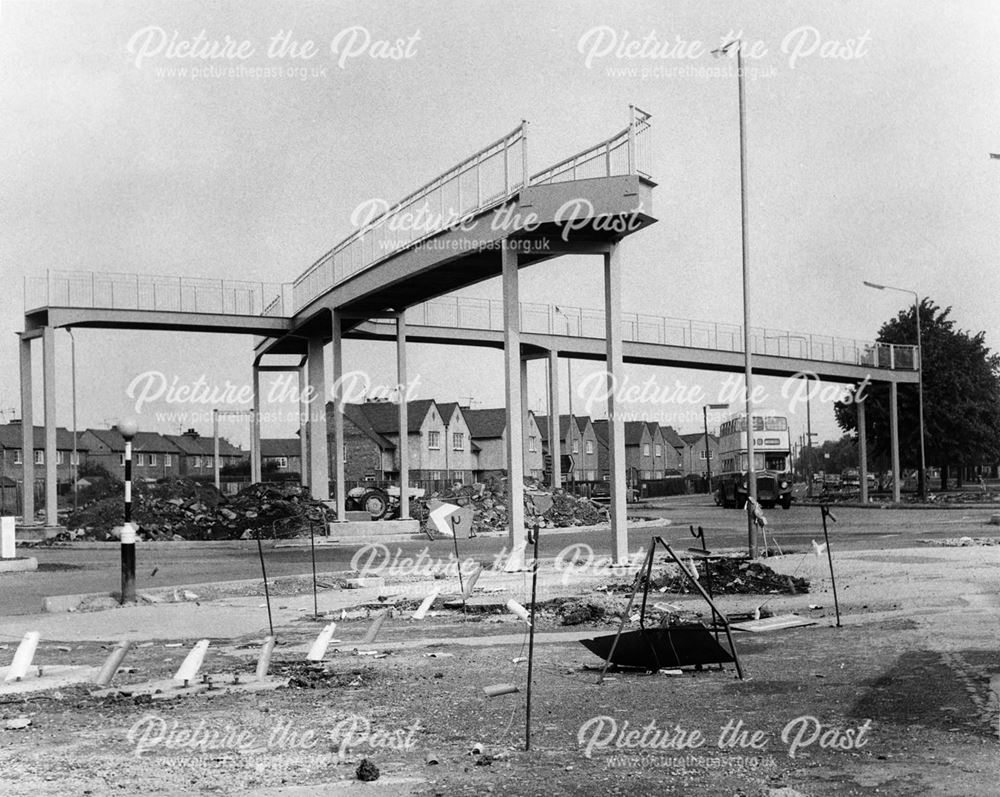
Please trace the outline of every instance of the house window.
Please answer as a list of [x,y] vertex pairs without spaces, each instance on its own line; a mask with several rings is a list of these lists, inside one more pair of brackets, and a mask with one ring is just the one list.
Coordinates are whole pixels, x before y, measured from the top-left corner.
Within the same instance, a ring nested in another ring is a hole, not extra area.
[[125,462],[125,456],[123,452],[121,455],[120,453],[120,463],[119,461],[120,466],[124,466]]
[[194,458],[193,467],[196,469],[200,469],[203,467],[202,460],[202,456],[195,456]]
[[149,454],[148,457],[148,464],[151,466],[155,466],[157,463],[157,458],[156,454]]
[[585,453],[588,455],[592,455],[594,452],[593,442],[588,440],[585,445]]
[[57,465],[64,465],[64,452],[60,450],[57,450],[56,455],[56,461]]
[[172,458],[170,454],[164,454],[164,466],[169,468],[172,464]]
[[14,464],[19,465],[17,464],[22,464],[22,453],[20,449],[15,449],[14,454]]
[[529,452],[537,452],[537,440],[536,436],[529,436]]
[[[430,471],[430,480],[441,480],[441,471]],[[436,434],[435,432],[430,434]]]
[[662,456],[662,446],[657,444],[654,448],[654,456],[658,458]]
[[34,460],[36,465],[44,465],[44,450],[34,450]]
[[[650,454],[650,445],[648,444],[644,444],[643,447],[643,456],[648,457]],[[643,478],[647,478],[649,477],[645,477]]]
[[[436,450],[440,449],[440,432],[436,431],[430,431],[428,434],[428,448],[431,450]],[[440,477],[431,477],[435,479]]]
[[453,434],[453,450],[459,451],[464,450],[464,433],[457,432]]
[[575,454],[579,454],[579,441],[577,440],[573,440],[572,443],[572,453]]
[[[706,459],[706,452],[703,448],[699,452],[699,457],[702,461]],[[714,452],[709,451],[708,454],[708,459],[712,459],[712,453]]]
[[72,466],[79,466],[79,452],[71,452],[70,458],[70,462]]
[[287,469],[288,465],[287,457],[279,457],[275,459],[278,469],[283,470]]

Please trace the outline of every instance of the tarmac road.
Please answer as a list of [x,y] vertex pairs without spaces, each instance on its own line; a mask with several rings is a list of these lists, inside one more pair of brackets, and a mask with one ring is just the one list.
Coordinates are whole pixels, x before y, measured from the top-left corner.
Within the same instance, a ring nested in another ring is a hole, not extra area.
[[[919,546],[920,540],[962,537],[1000,537],[1000,526],[987,525],[996,509],[963,507],[958,509],[889,509],[833,508],[839,522],[830,526],[831,546],[834,551],[880,550]],[[38,558],[39,573],[0,574],[0,616],[40,612],[44,597],[65,594],[111,592],[120,587],[120,553],[116,543],[103,548],[38,548],[19,552]],[[256,549],[227,547],[204,543],[138,547],[137,589],[260,578],[260,564]],[[666,540],[680,549],[698,544],[689,535],[689,525],[703,527],[709,548],[741,548],[747,545],[746,519],[741,511],[716,507],[707,496],[680,496],[629,507],[629,515],[670,519],[673,525],[662,532]],[[819,508],[796,506],[766,511],[769,533],[785,553],[809,549],[812,539],[822,540]],[[611,554],[608,532],[548,532],[542,532],[541,557],[556,557],[566,546],[577,543],[591,546],[595,557]],[[308,574],[311,568],[309,547],[264,550],[268,576]],[[434,561],[447,559],[454,549],[450,540],[416,540],[387,544],[392,554],[415,557],[425,549]],[[321,546],[316,549],[317,571],[347,571],[360,544]],[[481,536],[473,540],[459,539],[460,555],[490,562],[503,549],[505,537]],[[630,533],[630,550],[649,545],[649,529],[633,529]]]

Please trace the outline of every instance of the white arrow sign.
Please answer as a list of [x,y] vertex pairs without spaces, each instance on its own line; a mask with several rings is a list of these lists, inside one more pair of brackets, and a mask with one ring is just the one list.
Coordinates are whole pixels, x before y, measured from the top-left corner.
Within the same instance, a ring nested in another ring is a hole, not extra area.
[[432,509],[429,514],[429,518],[440,533],[446,536],[453,536],[453,532],[447,518],[459,508],[455,505],[447,503],[441,503],[440,505]]

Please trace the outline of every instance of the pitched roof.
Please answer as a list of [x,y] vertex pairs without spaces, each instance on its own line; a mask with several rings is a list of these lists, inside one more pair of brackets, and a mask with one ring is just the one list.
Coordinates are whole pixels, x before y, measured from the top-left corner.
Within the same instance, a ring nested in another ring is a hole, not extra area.
[[624,425],[625,437],[625,445],[630,446],[638,445],[642,442],[643,435],[647,428],[647,423],[644,421],[626,421]]
[[[447,403],[437,403],[438,410],[441,416],[446,422],[450,420],[456,409],[458,409],[460,405],[456,402],[451,402]],[[465,411],[463,410],[463,416]]]
[[269,457],[297,457],[301,456],[301,440],[298,437],[294,438],[261,438],[261,456],[266,458]]
[[[392,450],[396,447],[393,443],[375,430],[367,414],[363,409],[365,405],[353,404],[344,404],[344,411],[345,418],[355,425],[360,431],[375,441],[378,446],[385,450]],[[395,408],[399,405],[393,404],[392,406]]]
[[[548,415],[539,415],[535,417],[540,432],[542,441],[545,442],[548,440]],[[560,439],[565,439],[569,430],[570,419],[571,415],[560,415],[559,419]]]
[[[367,420],[367,425],[379,435],[398,435],[399,431],[398,412],[398,404],[393,402],[367,402],[353,405],[345,404],[345,414],[349,412],[347,407],[356,407]],[[407,402],[407,423],[409,435],[418,432],[431,406],[437,406],[433,399],[422,399],[414,401]],[[333,412],[333,402],[327,404],[328,413]]]
[[[625,424],[625,442],[626,446],[636,446],[641,443],[643,432],[647,425],[646,421],[627,421]],[[605,419],[592,421],[591,423],[598,441],[603,447],[607,448],[609,444],[609,422]]]
[[[7,449],[20,449],[22,445],[22,427],[20,423],[0,424],[0,447]],[[73,450],[73,436],[70,431],[62,427],[56,427],[56,447],[60,450]],[[44,426],[33,426],[33,447],[37,449],[43,449],[45,444]],[[86,446],[77,442],[77,450],[87,450]]]
[[685,442],[671,426],[661,426],[660,429],[665,442],[675,448],[683,448],[687,445]]
[[[486,409],[464,409],[463,414],[472,439],[479,439],[498,438],[502,437],[506,428],[506,408],[488,408]],[[543,440],[545,436],[543,431]]]
[[[162,435],[162,437],[174,444],[184,455],[205,456],[214,456],[214,438],[185,434],[181,435]],[[237,448],[224,438],[219,437],[219,453],[221,457],[232,456],[245,456],[247,453]]]
[[592,427],[599,444],[606,448],[609,446],[609,435],[608,422],[605,418],[601,420],[592,421]]
[[[704,432],[699,432],[695,433],[691,433],[680,435],[682,440],[689,445],[701,441],[704,437]],[[717,436],[710,433],[709,435],[709,439],[714,442],[718,442]]]
[[[154,432],[140,432],[136,433],[132,443],[133,451],[138,452],[165,453],[175,454],[180,449],[166,437]],[[117,429],[96,429],[88,428],[83,434],[90,434],[114,452],[125,452],[125,442],[124,438]]]

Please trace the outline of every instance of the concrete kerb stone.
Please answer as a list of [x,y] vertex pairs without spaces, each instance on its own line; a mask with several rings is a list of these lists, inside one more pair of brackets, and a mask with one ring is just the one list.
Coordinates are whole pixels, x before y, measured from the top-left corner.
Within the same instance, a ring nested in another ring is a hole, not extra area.
[[27,572],[32,572],[37,570],[37,559],[30,557],[18,557],[7,559],[0,559],[0,573]]

